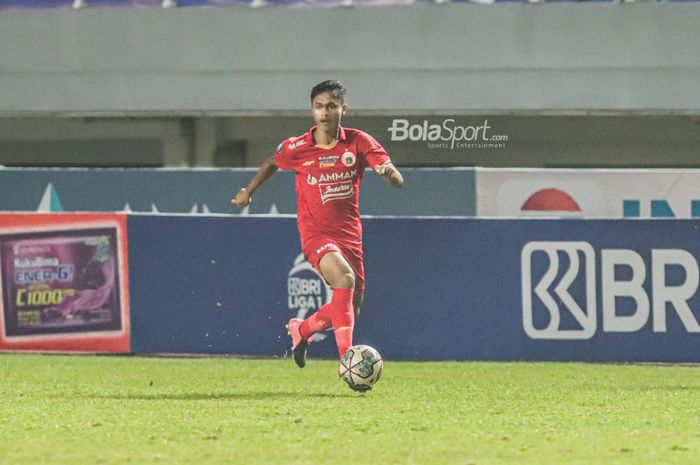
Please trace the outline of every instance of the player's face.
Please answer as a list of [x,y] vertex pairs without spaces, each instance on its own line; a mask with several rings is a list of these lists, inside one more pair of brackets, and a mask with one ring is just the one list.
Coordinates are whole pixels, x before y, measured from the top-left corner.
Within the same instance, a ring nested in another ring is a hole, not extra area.
[[335,129],[339,125],[341,117],[347,107],[343,102],[343,100],[335,96],[330,92],[324,92],[315,96],[312,102],[312,115],[315,123],[319,128],[327,130]]

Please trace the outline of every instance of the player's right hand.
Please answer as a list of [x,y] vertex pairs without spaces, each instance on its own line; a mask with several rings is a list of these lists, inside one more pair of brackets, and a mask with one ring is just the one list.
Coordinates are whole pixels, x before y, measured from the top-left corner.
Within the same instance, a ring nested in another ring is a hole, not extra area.
[[241,188],[237,193],[235,197],[231,201],[231,205],[238,207],[244,207],[249,205],[252,201],[252,197],[249,192],[246,188]]

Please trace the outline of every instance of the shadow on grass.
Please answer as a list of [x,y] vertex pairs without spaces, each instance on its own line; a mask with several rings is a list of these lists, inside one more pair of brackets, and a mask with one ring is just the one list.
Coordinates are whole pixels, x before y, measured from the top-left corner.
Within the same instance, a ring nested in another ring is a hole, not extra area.
[[243,393],[215,392],[213,393],[145,393],[123,394],[108,393],[100,394],[85,394],[78,397],[89,399],[133,400],[159,401],[164,400],[188,401],[199,400],[257,400],[280,399],[293,399],[314,398],[318,399],[325,398],[347,398],[362,397],[361,395],[350,393],[345,394],[327,393],[271,392],[253,392]]
[[694,385],[644,385],[642,386],[638,386],[636,389],[640,391],[700,391],[700,386]]

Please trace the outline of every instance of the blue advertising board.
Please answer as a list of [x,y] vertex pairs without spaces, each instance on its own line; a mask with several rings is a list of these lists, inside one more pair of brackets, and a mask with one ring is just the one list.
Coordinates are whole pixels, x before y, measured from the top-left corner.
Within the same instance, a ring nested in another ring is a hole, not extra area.
[[[442,360],[564,360],[623,362],[699,362],[700,308],[698,261],[700,254],[700,220],[520,220],[369,218],[364,220],[365,261],[367,282],[365,302],[355,330],[355,342],[374,345],[387,359]],[[290,346],[283,326],[290,317],[310,313],[327,299],[328,292],[318,275],[301,260],[294,218],[152,216],[131,215],[128,222],[132,332],[132,351],[139,353],[160,352],[283,356]],[[332,334],[310,348],[310,357],[335,357]]]

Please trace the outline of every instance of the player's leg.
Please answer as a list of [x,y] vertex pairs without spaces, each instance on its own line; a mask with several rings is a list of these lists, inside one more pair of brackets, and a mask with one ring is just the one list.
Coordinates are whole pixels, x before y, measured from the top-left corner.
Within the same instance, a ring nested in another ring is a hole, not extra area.
[[[304,252],[308,260],[321,274],[334,290],[332,300],[304,321],[294,318],[289,321],[288,329],[292,339],[292,350],[295,362],[302,369],[306,364],[306,352],[312,335],[317,332],[323,331],[334,325],[334,315],[340,314],[338,321],[340,325],[346,319],[342,316],[344,312],[338,309],[344,307],[347,299],[352,315],[352,296],[354,285],[354,272],[341,253],[340,248],[335,244],[322,238],[317,241],[311,242],[309,248]],[[341,342],[348,338],[341,335]],[[352,340],[351,332],[348,339]]]
[[314,333],[326,330],[333,325],[333,317],[339,305],[345,306],[345,303],[348,299],[348,294],[352,295],[354,286],[354,272],[342,255],[338,252],[333,251],[325,254],[319,262],[318,268],[324,278],[330,285],[333,289],[333,296],[330,302],[322,307],[303,322],[300,326],[300,336],[306,338],[310,338]]
[[345,257],[337,252],[329,252],[323,256],[319,262],[319,268],[323,276],[333,288],[333,295],[331,301],[328,305],[337,346],[340,358],[348,348],[352,346],[354,323],[353,299],[355,291],[355,273]]
[[364,298],[364,292],[365,291],[356,289],[353,296],[353,306],[355,318],[359,316]]
[[337,251],[332,251],[323,255],[319,261],[319,269],[323,277],[334,290],[341,289],[348,289],[354,291],[355,285],[355,274],[351,266],[342,254]]
[[333,297],[329,303],[323,306],[300,324],[300,337],[308,339],[314,334],[318,332],[324,331],[332,326],[332,318],[334,311],[334,307],[333,303],[338,301],[345,291],[337,292],[341,289],[354,289],[355,285],[355,274],[352,268],[341,253],[337,246],[324,248],[324,254],[318,257],[311,256],[309,260],[313,265],[316,257],[315,266],[333,290]]
[[348,248],[344,255],[347,258],[348,262],[355,272],[355,290],[353,298],[353,304],[355,319],[359,316],[364,297],[365,285],[365,277],[363,253],[361,245],[356,247]]
[[300,327],[303,322],[301,319],[295,318],[291,318],[286,326],[288,333],[292,339],[292,352],[295,363],[301,368],[304,368],[306,361],[306,352],[310,341],[310,337],[302,337]]

